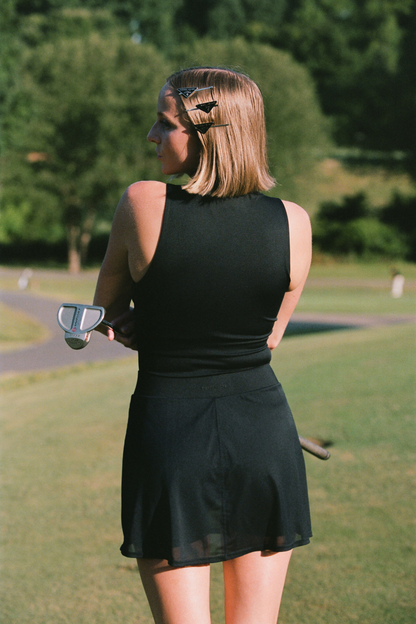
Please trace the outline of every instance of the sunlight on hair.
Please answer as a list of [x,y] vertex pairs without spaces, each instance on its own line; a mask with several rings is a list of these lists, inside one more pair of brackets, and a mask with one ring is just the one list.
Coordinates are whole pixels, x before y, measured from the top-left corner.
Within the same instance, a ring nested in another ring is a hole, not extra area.
[[[195,174],[184,187],[189,193],[222,197],[238,196],[254,192],[270,190],[275,184],[275,180],[270,176],[267,158],[266,135],[263,100],[258,86],[246,75],[227,69],[206,67],[186,69],[171,75],[166,81],[175,89],[185,89],[196,88],[194,92],[185,99],[181,97],[184,117],[190,120],[193,125],[209,123],[214,124],[207,132],[198,134],[202,146],[199,165]],[[218,104],[206,112],[205,107],[199,106],[215,100]]]

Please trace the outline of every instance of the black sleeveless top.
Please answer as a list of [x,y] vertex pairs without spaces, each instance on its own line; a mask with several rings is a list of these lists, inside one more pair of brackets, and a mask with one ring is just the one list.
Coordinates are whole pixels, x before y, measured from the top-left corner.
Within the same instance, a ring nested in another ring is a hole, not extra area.
[[252,368],[269,363],[271,356],[267,343],[283,298],[290,282],[289,232],[286,211],[281,200],[255,193],[235,198],[217,198],[189,194],[180,187],[168,184],[166,204],[160,236],[154,257],[146,274],[133,288],[138,341],[140,370],[164,376],[202,376]]

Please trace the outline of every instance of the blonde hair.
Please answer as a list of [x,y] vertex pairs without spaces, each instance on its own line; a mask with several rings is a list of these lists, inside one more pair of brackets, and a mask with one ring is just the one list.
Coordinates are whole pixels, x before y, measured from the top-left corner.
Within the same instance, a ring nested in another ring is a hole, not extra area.
[[[248,76],[232,70],[212,67],[198,67],[183,70],[173,74],[166,81],[174,89],[189,87],[213,87],[212,90],[197,91],[187,99],[179,95],[183,108],[183,115],[194,124],[214,122],[212,124],[230,124],[224,127],[211,128],[204,134],[197,132],[201,145],[200,160],[196,173],[184,187],[190,193],[223,197],[238,196],[253,192],[269,190],[274,186],[275,180],[270,176],[268,168],[263,98],[258,87]],[[189,113],[185,110],[215,99],[218,104],[208,114],[198,109]]]

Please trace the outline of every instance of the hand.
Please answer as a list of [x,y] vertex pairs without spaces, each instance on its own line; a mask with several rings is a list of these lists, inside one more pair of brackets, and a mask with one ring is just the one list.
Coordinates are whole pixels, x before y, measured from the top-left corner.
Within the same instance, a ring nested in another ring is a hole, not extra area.
[[111,322],[118,331],[114,331],[110,328],[107,329],[107,336],[110,341],[115,340],[126,347],[137,351],[137,337],[135,332],[134,311],[132,307],[130,309],[112,320]]

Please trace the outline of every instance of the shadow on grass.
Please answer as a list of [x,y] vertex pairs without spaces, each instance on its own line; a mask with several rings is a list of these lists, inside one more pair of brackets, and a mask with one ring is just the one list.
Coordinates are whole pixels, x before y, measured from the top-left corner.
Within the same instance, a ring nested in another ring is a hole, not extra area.
[[338,324],[334,323],[328,323],[297,321],[290,321],[284,335],[285,338],[292,336],[336,331],[357,329],[357,325]]

